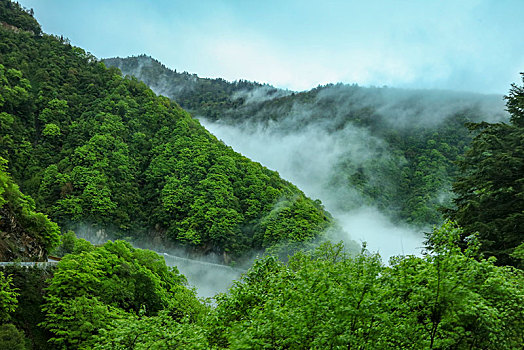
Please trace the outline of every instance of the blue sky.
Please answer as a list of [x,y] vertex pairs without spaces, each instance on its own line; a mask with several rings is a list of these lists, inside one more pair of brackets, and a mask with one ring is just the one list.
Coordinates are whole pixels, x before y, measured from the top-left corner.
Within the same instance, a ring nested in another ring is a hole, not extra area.
[[511,83],[519,81],[519,72],[524,71],[524,0],[418,0],[312,1],[270,0],[258,1],[164,0],[152,1],[124,0],[17,0],[25,7],[33,9],[45,32],[68,37],[74,45],[80,46],[100,58],[147,54],[159,60],[170,68],[195,73],[204,77],[221,77],[228,80],[247,79],[295,90],[305,90],[321,84],[341,82],[380,86],[384,85],[407,88],[453,89],[489,93],[506,93]]

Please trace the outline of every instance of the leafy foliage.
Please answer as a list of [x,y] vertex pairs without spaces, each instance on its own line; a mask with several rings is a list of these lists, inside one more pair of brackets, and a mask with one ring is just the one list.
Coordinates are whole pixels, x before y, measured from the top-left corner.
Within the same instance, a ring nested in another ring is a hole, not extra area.
[[4,322],[9,319],[9,314],[13,312],[16,308],[17,304],[17,297],[18,293],[12,286],[12,277],[8,275],[6,276],[2,273],[0,273],[0,321]]
[[[81,226],[94,231],[111,232],[113,236],[147,240],[157,237],[165,243],[186,245],[198,254],[213,252],[234,259],[252,249],[266,248],[267,240],[257,240],[253,237],[272,235],[272,242],[283,242],[310,238],[320,234],[331,225],[331,217],[293,185],[280,178],[278,174],[250,161],[220,142],[175,103],[155,94],[142,83],[133,78],[123,78],[117,69],[108,69],[92,55],[77,47],[72,47],[66,39],[48,35],[36,36],[0,27],[0,155],[9,161],[9,171],[22,190],[33,197],[38,208],[63,227],[74,229]],[[300,219],[308,232],[304,235],[288,235],[285,231],[272,232],[272,226],[259,225],[281,201],[288,204],[290,222]],[[297,211],[310,212],[306,224],[302,214]],[[11,8],[10,2],[2,2],[2,9]]]
[[479,131],[464,158],[460,163],[461,173],[454,185],[453,189],[457,196],[454,201],[456,208],[449,211],[449,215],[461,225],[468,234],[478,232],[482,244],[481,249],[485,254],[497,257],[499,264],[517,264],[517,259],[510,257],[515,248],[524,242],[524,128],[522,121],[522,111],[524,107],[524,87],[513,85],[510,94],[506,97],[508,110],[511,114],[511,124],[502,123],[494,124],[483,123],[471,125],[471,129]]
[[135,57],[121,58],[110,58],[102,60],[106,65],[119,68],[124,74],[137,77],[159,94],[167,96],[176,101],[186,110],[197,113],[204,111],[206,115],[219,116],[224,109],[237,108],[243,105],[244,100],[240,98],[233,98],[234,95],[245,91],[260,88],[267,88],[269,94],[279,95],[279,91],[269,86],[242,80],[230,83],[221,78],[215,79],[201,78],[196,75],[185,72],[180,73],[169,69],[160,62],[146,55],[140,55]]
[[286,265],[271,257],[257,261],[241,282],[237,283],[230,293],[220,296],[211,324],[211,339],[218,348],[263,348],[272,349],[295,348],[438,349],[448,348],[517,349],[524,345],[522,336],[523,316],[522,272],[504,267],[496,267],[491,260],[478,261],[473,258],[478,248],[473,241],[464,253],[459,246],[461,230],[449,222],[433,233],[434,250],[423,257],[410,256],[393,258],[388,266],[384,266],[378,256],[364,252],[354,257],[348,256],[341,245],[325,245],[312,253],[296,254]]
[[[259,260],[227,294],[218,296],[212,309],[201,303],[176,269],[167,268],[162,257],[150,251],[136,249],[122,240],[96,247],[66,231],[56,252],[64,257],[55,269],[18,271],[0,276],[0,321],[14,323],[0,326],[0,347],[24,349],[23,330],[37,349],[49,338],[52,348],[81,349],[254,348],[499,349],[521,349],[524,344],[524,278],[522,270],[494,265],[494,259],[479,259],[479,251],[500,248],[522,263],[523,247],[519,236],[521,200],[522,88],[514,86],[507,98],[512,124],[480,125],[484,129],[461,165],[466,173],[455,187],[468,195],[457,197],[458,208],[454,213],[466,231],[449,221],[428,236],[428,253],[423,256],[394,257],[386,267],[378,256],[364,251],[351,257],[342,245],[326,244],[313,251],[298,252],[285,263],[272,255]],[[14,3],[1,1],[0,21],[10,21],[0,29],[0,238],[15,227],[44,246],[44,252],[58,246],[58,226],[34,210],[38,206],[64,226],[88,222],[94,229],[113,229],[123,235],[153,233],[174,242],[182,242],[200,252],[223,252],[235,255],[254,248],[309,241],[332,225],[330,216],[315,202],[270,170],[241,156],[213,137],[175,103],[156,95],[137,79],[123,78],[116,69],[108,69],[91,55],[60,38],[39,34],[31,16]],[[369,174],[373,161],[364,169],[344,159],[340,165],[346,175],[332,180],[358,187],[366,196],[390,204],[401,199],[408,203],[397,212],[415,222],[434,222],[434,196],[428,195],[448,182],[453,169],[447,162],[456,159],[467,143],[457,128],[465,116],[454,116],[439,131],[421,126],[416,131],[423,136],[391,130],[378,122],[381,115],[365,108],[353,110],[346,120],[380,134],[393,145],[399,145],[391,157],[382,158],[393,184],[382,192]],[[239,105],[230,96],[242,90],[225,82],[185,77],[202,91],[185,96],[193,107],[214,117]],[[263,103],[283,113],[298,101],[307,105],[331,102],[317,97],[325,87],[304,93],[284,96],[258,104],[255,109],[264,110]],[[13,179],[36,200],[22,194],[7,172],[7,158]],[[401,182],[414,188],[413,192],[397,186]],[[497,232],[491,247],[488,232]],[[39,322],[46,332],[37,332],[35,323]],[[472,157],[485,168],[476,168]],[[245,82],[248,89],[260,86]],[[476,180],[480,186],[469,192]],[[280,118],[271,114],[267,120]]]
[[129,350],[154,349],[172,349],[176,348],[191,349],[203,349],[209,347],[204,329],[200,326],[194,323],[190,323],[185,319],[180,322],[175,321],[169,316],[167,312],[162,312],[156,316],[145,316],[129,318],[124,320],[118,320],[113,323],[110,331],[104,329],[99,336],[95,337],[93,349],[102,350],[131,349]]
[[11,322],[19,330],[25,334],[29,348],[45,350],[55,348],[46,341],[52,336],[48,331],[38,326],[40,322],[44,321],[44,314],[41,310],[41,306],[44,300],[45,289],[48,285],[53,274],[54,269],[51,265],[44,268],[12,265],[2,267],[4,274],[12,275],[12,286],[17,289],[17,306],[15,311],[11,315]]
[[17,2],[15,3],[9,0],[1,0],[0,7],[0,22],[23,30],[32,32],[34,34],[40,34],[41,30],[40,26],[33,16],[33,9],[29,10],[25,9]]
[[162,310],[167,310],[170,318],[175,322],[183,319],[194,320],[203,309],[191,290],[187,289],[185,277],[179,275],[177,270],[168,268],[162,258],[154,252],[132,248],[130,244],[123,241],[110,242],[93,250],[67,255],[62,259],[50,282],[42,309],[45,313],[45,319],[42,325],[53,333],[52,342],[60,347],[77,348],[89,343],[94,335],[114,322],[124,322],[143,311],[144,316],[155,316]]
[[26,350],[26,340],[23,333],[18,330],[14,325],[10,324],[0,324],[0,349],[20,350]]
[[185,72],[181,73],[169,69],[156,60],[143,55],[136,57],[104,59],[107,65],[118,67],[126,74],[132,75],[143,81],[155,91],[171,98],[198,117],[236,127],[247,134],[254,129],[260,129],[283,138],[290,134],[294,135],[314,129],[314,134],[326,133],[327,142],[359,143],[343,132],[349,130],[379,142],[369,147],[376,150],[372,157],[354,156],[349,145],[347,152],[342,152],[331,169],[323,169],[327,176],[325,192],[358,192],[361,198],[357,201],[346,195],[336,202],[336,210],[350,210],[362,203],[375,206],[394,219],[421,226],[438,224],[442,222],[440,207],[451,204],[451,184],[457,173],[455,162],[463,154],[472,138],[463,123],[470,121],[478,121],[484,118],[504,118],[501,107],[499,114],[485,111],[478,106],[493,97],[434,91],[407,91],[389,88],[364,88],[354,85],[331,84],[300,93],[281,90],[265,85],[243,81],[227,82],[222,79],[205,79]]
[[58,245],[59,241],[59,229],[57,224],[49,220],[46,215],[35,211],[35,204],[32,198],[21,193],[18,187],[7,173],[5,167],[6,161],[0,156],[0,260],[5,261],[13,260],[17,258],[35,260],[41,260],[45,258],[48,252]]

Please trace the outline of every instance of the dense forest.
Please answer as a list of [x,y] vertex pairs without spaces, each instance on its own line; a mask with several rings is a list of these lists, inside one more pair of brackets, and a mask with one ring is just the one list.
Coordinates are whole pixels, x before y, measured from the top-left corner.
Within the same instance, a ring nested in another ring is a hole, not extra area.
[[[15,264],[0,267],[0,349],[281,349],[316,348],[351,349],[521,349],[524,344],[524,242],[524,85],[512,85],[506,98],[509,121],[488,123],[472,109],[438,123],[438,127],[422,125],[411,136],[377,122],[381,113],[361,110],[348,121],[398,140],[397,155],[407,161],[405,172],[411,171],[422,180],[420,210],[432,213],[414,216],[415,204],[391,213],[407,220],[442,223],[427,234],[425,252],[420,256],[396,256],[386,264],[378,254],[369,253],[364,245],[358,254],[342,244],[326,243],[311,245],[338,226],[319,201],[313,201],[277,174],[239,154],[215,138],[173,100],[159,96],[135,78],[123,76],[117,68],[111,68],[62,37],[43,34],[31,12],[8,0],[0,0],[0,257]],[[131,240],[141,240],[183,246],[197,255],[213,252],[221,255],[226,263],[254,250],[268,249],[228,292],[203,301],[175,267],[167,267],[164,258],[153,251],[138,249],[124,239],[94,245],[74,234],[80,228]],[[272,96],[256,103],[277,104],[292,98],[312,98],[318,104],[321,90],[361,88],[333,85],[294,95],[254,83],[241,82],[250,88],[261,89]],[[453,193],[443,220],[430,205],[433,191],[449,181]],[[50,252],[62,258],[59,263],[26,268],[16,261],[44,261]],[[373,190],[364,167],[362,177],[342,185],[360,187],[362,192]],[[232,104],[222,108],[209,104],[224,121],[236,119]],[[252,118],[264,121],[263,108],[258,104]],[[280,255],[284,246],[298,251],[284,259]],[[230,83],[218,80],[227,93],[224,98],[231,99]],[[373,200],[387,194],[377,193],[368,195]],[[250,108],[244,99],[236,107]],[[344,170],[353,178],[351,163]],[[190,111],[203,111],[197,102]],[[444,183],[432,183],[440,175]],[[400,204],[406,198],[392,196]],[[472,133],[466,135],[465,121]]]
[[[334,158],[319,164],[317,191],[330,199],[329,211],[348,211],[363,205],[374,205],[393,220],[423,228],[442,223],[441,207],[452,205],[451,184],[457,173],[456,162],[466,150],[471,140],[471,135],[465,124],[470,122],[493,121],[508,121],[503,111],[502,96],[442,91],[406,90],[391,88],[365,88],[354,85],[333,84],[298,93],[276,89],[270,86],[240,81],[229,83],[221,79],[206,79],[184,72],[174,72],[148,56],[105,59],[107,65],[118,67],[125,74],[134,76],[148,84],[154,91],[174,99],[208,126],[226,127],[247,138],[262,138],[259,143],[280,141],[282,153],[291,146],[285,140],[300,137],[313,140],[320,145],[320,150],[312,148],[309,152],[323,152],[323,158]],[[299,178],[300,163],[288,172]],[[315,156],[306,157],[305,162],[313,162]],[[290,164],[295,157],[291,155],[287,160]]]
[[98,247],[71,235],[64,239],[60,249],[67,253],[57,267],[49,270],[8,267],[0,277],[0,314],[3,324],[0,328],[0,347],[11,349],[166,349],[174,348],[201,349],[293,348],[430,349],[520,349],[524,343],[521,330],[524,325],[523,270],[494,264],[494,259],[479,258],[479,240],[471,239],[462,247],[464,231],[449,221],[431,234],[431,247],[424,256],[400,256],[392,259],[386,267],[378,255],[368,253],[365,249],[359,254],[349,254],[341,244],[326,243],[313,251],[297,253],[284,263],[273,255],[257,260],[247,273],[225,294],[218,295],[213,306],[198,299],[175,268],[167,268],[163,258],[151,251],[136,249],[123,241],[110,242]]
[[[112,236],[151,240],[156,237],[166,244],[177,244],[193,248],[196,254],[223,254],[227,262],[251,250],[265,248],[281,242],[311,240],[334,224],[320,203],[306,198],[302,192],[275,173],[233,151],[210,134],[174,102],[158,96],[137,79],[124,79],[118,70],[105,68],[104,64],[80,48],[71,46],[66,39],[47,35],[39,36],[27,31],[19,31],[3,26],[0,50],[1,111],[0,156],[7,160],[8,171],[24,193],[31,196],[39,209],[62,227],[108,233]],[[1,21],[6,22],[13,18],[6,12]],[[12,6],[8,0],[3,7]]]

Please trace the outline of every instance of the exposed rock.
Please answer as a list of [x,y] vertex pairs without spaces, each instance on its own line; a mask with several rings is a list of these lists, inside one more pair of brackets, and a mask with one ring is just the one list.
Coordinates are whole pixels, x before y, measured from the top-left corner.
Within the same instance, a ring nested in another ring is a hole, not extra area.
[[47,257],[47,253],[43,244],[24,229],[22,225],[18,221],[16,217],[8,205],[0,208],[0,261],[11,261],[15,260],[28,261],[46,261]]

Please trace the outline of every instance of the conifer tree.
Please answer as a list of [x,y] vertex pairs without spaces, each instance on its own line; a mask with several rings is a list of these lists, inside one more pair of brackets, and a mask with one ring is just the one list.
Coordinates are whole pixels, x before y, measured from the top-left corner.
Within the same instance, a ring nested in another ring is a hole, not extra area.
[[[490,123],[471,124],[469,128],[480,132],[473,140],[471,147],[459,164],[462,171],[460,175],[452,188],[457,196],[454,201],[456,208],[448,212],[449,216],[457,221],[465,230],[468,235],[478,231],[481,244],[481,251],[486,255],[497,257],[499,264],[518,265],[517,260],[510,255],[524,241],[524,86],[513,84],[509,93],[505,98],[507,102],[507,109],[511,116],[509,124],[504,123],[488,124]],[[522,76],[524,83],[524,72]]]

